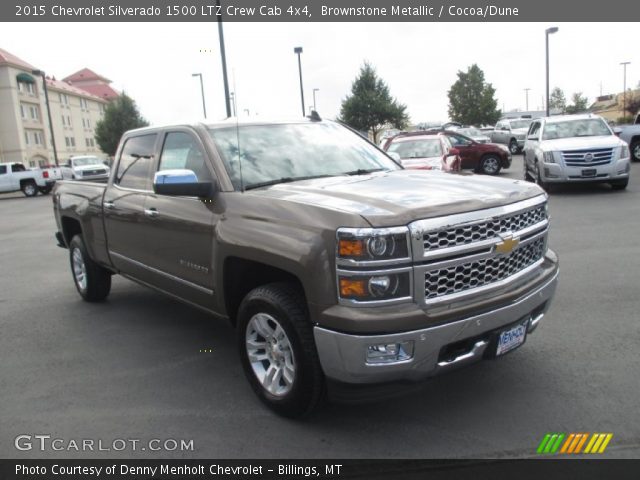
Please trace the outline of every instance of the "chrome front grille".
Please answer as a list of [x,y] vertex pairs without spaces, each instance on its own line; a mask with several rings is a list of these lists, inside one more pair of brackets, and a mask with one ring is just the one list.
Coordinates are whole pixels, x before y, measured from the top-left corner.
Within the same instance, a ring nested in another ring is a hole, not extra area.
[[411,234],[415,276],[414,287],[415,298],[423,304],[436,306],[442,302],[461,299],[494,290],[529,274],[542,263],[545,255],[549,221],[546,195],[539,195],[530,199],[499,207],[417,221],[408,226]]
[[578,166],[580,167],[604,165],[610,163],[613,157],[614,148],[596,148],[594,149],[574,150],[561,152],[565,165],[570,166]]
[[459,226],[426,233],[423,237],[424,243],[424,251],[427,252],[443,248],[453,247],[494,238],[501,234],[509,232],[516,232],[537,224],[547,219],[546,207],[543,204],[534,208],[518,213],[488,220]]
[[447,295],[454,294],[493,283],[507,278],[531,266],[543,257],[545,249],[545,236],[540,238],[514,250],[509,255],[493,257],[445,268],[430,270],[426,272],[424,281],[425,289],[425,299],[428,300]]

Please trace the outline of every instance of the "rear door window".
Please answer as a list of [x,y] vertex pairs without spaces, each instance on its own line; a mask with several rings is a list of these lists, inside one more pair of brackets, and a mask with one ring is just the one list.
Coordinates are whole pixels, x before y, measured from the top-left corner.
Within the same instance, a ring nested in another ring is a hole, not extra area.
[[155,142],[156,144],[157,134],[151,134],[132,137],[127,139],[122,151],[114,183],[123,188],[142,190],[151,190],[154,162]]

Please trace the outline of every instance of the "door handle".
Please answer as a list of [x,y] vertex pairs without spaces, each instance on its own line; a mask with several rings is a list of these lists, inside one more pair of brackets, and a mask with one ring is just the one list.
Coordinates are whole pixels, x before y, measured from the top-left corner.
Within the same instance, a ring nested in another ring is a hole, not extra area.
[[152,218],[155,218],[159,216],[159,212],[155,208],[151,208],[149,209],[145,209],[144,212],[145,216]]
[[110,201],[104,201],[103,203],[103,207],[106,209],[114,209],[115,207],[115,206],[114,202]]

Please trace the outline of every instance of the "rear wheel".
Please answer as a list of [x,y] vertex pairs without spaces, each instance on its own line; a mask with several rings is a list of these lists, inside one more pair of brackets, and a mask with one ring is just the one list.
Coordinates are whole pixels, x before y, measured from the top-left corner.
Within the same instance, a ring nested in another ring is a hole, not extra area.
[[26,181],[28,182],[23,183],[21,189],[24,195],[28,197],[33,197],[37,195],[38,193],[38,188],[35,182],[31,181]]
[[640,140],[635,140],[631,142],[630,147],[631,159],[634,161],[640,161]]
[[253,289],[243,300],[238,312],[238,345],[243,367],[248,380],[260,400],[277,413],[287,417],[300,417],[312,411],[322,398],[324,390],[324,379],[317,352],[304,298],[295,285],[284,283],[273,283]]
[[99,265],[90,258],[85,247],[82,236],[76,234],[71,241],[69,249],[70,253],[70,264],[74,282],[79,293],[85,301],[92,302],[96,302],[104,300],[110,292],[111,284],[111,273]]
[[495,155],[487,155],[482,158],[480,166],[480,171],[485,174],[490,175],[494,175],[498,174],[501,168],[500,159]]

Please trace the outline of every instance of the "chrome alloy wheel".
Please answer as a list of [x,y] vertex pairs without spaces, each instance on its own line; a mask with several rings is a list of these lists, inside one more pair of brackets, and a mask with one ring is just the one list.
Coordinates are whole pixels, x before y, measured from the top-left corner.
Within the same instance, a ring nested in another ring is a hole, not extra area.
[[484,160],[483,165],[483,169],[484,173],[492,175],[497,173],[500,167],[498,159],[494,157],[488,157]]
[[83,258],[82,253],[79,248],[74,248],[72,255],[72,262],[74,279],[80,290],[85,291],[87,288],[87,276],[85,263]]
[[294,383],[296,367],[291,343],[285,331],[277,320],[267,313],[257,313],[250,320],[247,325],[245,337],[245,345],[248,358],[254,373],[264,389],[269,393],[275,396],[283,396],[290,392]]

